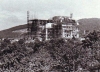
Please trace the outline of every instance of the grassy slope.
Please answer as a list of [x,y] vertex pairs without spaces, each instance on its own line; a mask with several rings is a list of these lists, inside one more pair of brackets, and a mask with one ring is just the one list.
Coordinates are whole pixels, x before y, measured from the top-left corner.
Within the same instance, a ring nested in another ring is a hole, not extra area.
[[16,33],[12,33],[12,31],[23,29],[28,27],[27,26],[26,24],[17,26],[4,30],[0,31],[0,35],[1,39],[3,37],[17,37],[19,35]]
[[86,30],[90,30],[91,31],[96,30],[100,30],[100,19],[98,18],[91,18],[87,19],[82,19],[78,20],[80,24],[79,28],[80,28],[81,31]]

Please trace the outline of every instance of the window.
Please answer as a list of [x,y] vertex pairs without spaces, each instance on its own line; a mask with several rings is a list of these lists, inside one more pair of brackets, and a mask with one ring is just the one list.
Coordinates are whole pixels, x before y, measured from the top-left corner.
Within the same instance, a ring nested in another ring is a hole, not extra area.
[[63,32],[67,32],[67,30],[66,30]]

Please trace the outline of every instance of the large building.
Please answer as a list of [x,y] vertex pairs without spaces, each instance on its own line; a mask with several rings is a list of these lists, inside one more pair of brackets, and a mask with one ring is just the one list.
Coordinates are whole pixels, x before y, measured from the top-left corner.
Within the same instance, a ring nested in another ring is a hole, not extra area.
[[48,20],[43,20],[37,19],[29,20],[29,23],[32,23],[28,25],[30,25],[30,31],[32,36],[33,34],[33,36],[43,40],[49,40],[53,38],[59,38],[70,39],[74,37],[77,38],[79,38],[79,32],[78,25],[79,25],[77,21],[69,17],[65,16],[54,16],[52,19]]

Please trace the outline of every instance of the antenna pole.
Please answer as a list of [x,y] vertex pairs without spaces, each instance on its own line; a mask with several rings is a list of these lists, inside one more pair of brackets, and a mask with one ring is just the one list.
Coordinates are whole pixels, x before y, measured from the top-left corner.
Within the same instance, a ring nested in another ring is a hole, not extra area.
[[27,11],[27,26],[28,36],[29,38],[29,11]]

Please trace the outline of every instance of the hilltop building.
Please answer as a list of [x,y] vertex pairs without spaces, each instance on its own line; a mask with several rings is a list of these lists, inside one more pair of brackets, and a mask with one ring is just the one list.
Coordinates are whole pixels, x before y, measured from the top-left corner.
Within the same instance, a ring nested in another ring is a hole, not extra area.
[[79,38],[79,32],[78,25],[79,25],[77,21],[69,17],[65,16],[54,16],[53,18],[49,20],[50,19],[46,20],[36,19],[29,20],[30,30],[29,30],[31,34],[31,36],[32,34],[34,38],[35,37],[36,39],[36,37],[43,40],[49,40],[53,38],[59,38],[70,39],[74,37],[77,38]]

